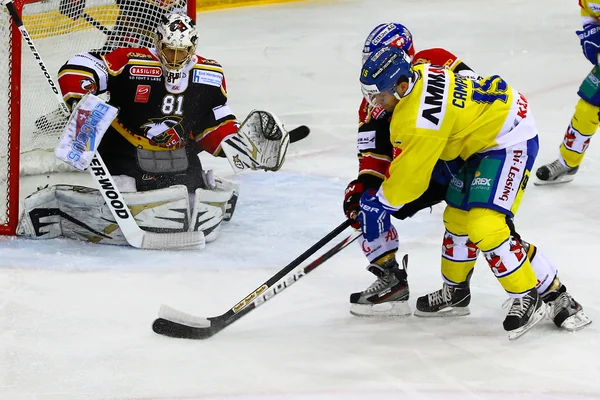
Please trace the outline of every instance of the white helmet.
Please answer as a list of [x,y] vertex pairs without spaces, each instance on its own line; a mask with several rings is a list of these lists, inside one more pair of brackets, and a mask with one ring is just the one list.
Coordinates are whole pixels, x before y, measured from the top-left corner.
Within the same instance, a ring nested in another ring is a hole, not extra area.
[[[195,53],[198,38],[198,34],[194,22],[189,16],[175,13],[162,16],[155,35],[155,40],[157,51],[167,78],[167,82],[174,83],[181,78],[181,71]],[[166,52],[170,53],[167,56]]]

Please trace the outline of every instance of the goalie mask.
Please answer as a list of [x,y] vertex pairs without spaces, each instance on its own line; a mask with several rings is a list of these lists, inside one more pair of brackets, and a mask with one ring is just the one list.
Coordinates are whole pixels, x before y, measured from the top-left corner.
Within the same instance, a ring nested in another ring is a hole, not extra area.
[[182,76],[182,70],[188,63],[195,53],[198,37],[194,22],[189,16],[178,14],[170,14],[162,17],[156,31],[155,42],[158,54],[166,77],[167,83],[174,84],[178,82]]

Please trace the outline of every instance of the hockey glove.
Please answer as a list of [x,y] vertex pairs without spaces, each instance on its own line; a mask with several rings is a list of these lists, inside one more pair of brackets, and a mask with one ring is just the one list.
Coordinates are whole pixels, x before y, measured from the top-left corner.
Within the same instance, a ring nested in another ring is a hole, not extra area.
[[376,193],[374,189],[369,189],[360,197],[360,210],[357,218],[360,224],[365,239],[370,242],[378,238],[386,232],[390,230],[391,226],[390,215],[388,212],[377,198]]
[[351,226],[356,229],[360,229],[360,223],[356,219],[358,213],[360,209],[360,198],[364,191],[364,183],[358,180],[354,180],[350,182],[345,191],[343,206],[344,212],[347,218],[354,221]]
[[585,57],[594,65],[598,65],[598,54],[600,51],[600,26],[593,24],[589,24],[585,26],[584,25],[583,30],[576,31],[580,41]]

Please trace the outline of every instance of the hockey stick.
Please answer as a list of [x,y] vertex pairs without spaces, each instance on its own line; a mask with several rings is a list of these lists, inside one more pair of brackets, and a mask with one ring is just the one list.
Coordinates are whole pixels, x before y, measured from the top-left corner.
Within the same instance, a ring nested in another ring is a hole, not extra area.
[[86,21],[92,25],[103,33],[107,35],[109,35],[113,32],[111,30],[103,25],[91,16],[85,12],[83,12],[82,15]]
[[296,282],[301,278],[315,269],[347,246],[361,235],[361,230],[356,230],[322,255],[304,267],[297,267],[303,262],[348,227],[352,222],[347,220],[340,225],[301,255],[240,301],[228,311],[220,316],[205,318],[194,316],[174,309],[163,304],[159,312],[159,318],[154,321],[152,328],[155,333],[175,338],[196,339],[204,339],[209,338],[272,298]]
[[[155,233],[142,230],[136,222],[114,182],[100,155],[96,152],[88,169],[92,177],[96,183],[106,203],[128,243],[133,247],[145,249],[194,249],[204,246],[205,240],[202,232]],[[63,114],[67,117],[71,114],[69,109],[61,95],[60,91],[49,73],[41,57],[21,19],[14,5],[12,0],[1,0],[7,8],[15,24],[19,30],[28,47],[38,64],[54,94]]]
[[135,220],[130,210],[126,204],[111,175],[105,165],[99,153],[96,151],[89,168],[90,173],[96,182],[99,190],[128,243],[132,246],[137,248],[155,250],[181,250],[196,249],[204,247],[205,243],[205,238],[203,233],[199,231],[189,232],[158,233],[145,231],[141,229]]
[[289,131],[288,132],[290,143],[294,143],[301,140],[305,138],[309,135],[310,131],[309,127],[305,126],[306,125],[301,125]]
[[111,30],[100,23],[91,16],[85,12],[86,0],[60,0],[59,5],[59,13],[64,16],[74,21],[75,21],[82,17],[90,24],[102,32],[107,35],[111,35]]
[[106,35],[111,35],[112,31],[97,21],[90,15],[88,13],[84,12],[84,13],[80,15],[89,23]]

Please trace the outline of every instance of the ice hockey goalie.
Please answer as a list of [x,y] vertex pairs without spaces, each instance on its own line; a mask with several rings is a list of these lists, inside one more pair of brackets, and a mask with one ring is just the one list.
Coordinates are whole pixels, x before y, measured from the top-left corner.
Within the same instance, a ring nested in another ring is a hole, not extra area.
[[[216,157],[227,157],[234,171],[259,169],[277,171],[282,166],[289,143],[289,136],[279,120],[268,111],[252,111],[241,125],[227,104],[227,89],[222,67],[219,63],[195,54],[198,36],[193,20],[183,14],[168,14],[161,19],[156,32],[155,48],[117,48],[104,55],[92,52],[79,53],[69,60],[59,70],[59,84],[65,100],[74,112],[78,112],[78,104],[87,93],[108,97],[107,103],[120,111],[104,134],[97,150],[102,157],[140,227],[155,232],[202,230],[208,243],[217,238],[222,222],[232,218],[239,192],[237,184],[214,176],[212,171],[204,169],[197,154],[204,151]],[[25,199],[19,233],[30,237],[45,238],[63,236],[101,243],[122,244],[126,243],[99,192],[92,188],[63,184],[41,189]]]

